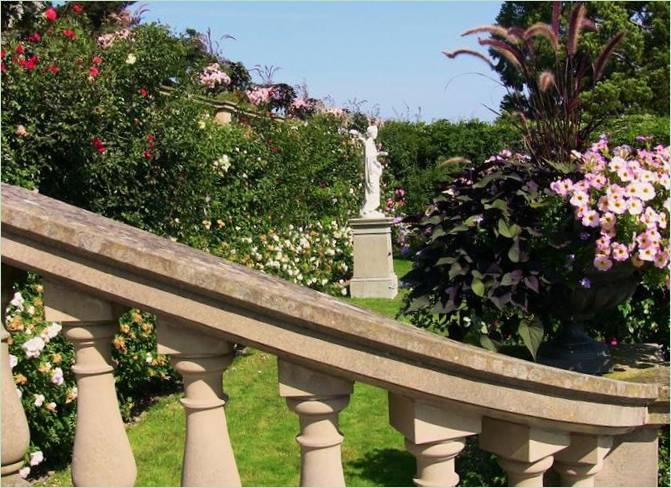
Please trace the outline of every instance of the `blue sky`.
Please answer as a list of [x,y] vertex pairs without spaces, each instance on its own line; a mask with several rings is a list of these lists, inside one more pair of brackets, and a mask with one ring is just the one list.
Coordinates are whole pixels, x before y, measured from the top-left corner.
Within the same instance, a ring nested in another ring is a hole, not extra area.
[[471,27],[494,22],[501,2],[433,2],[427,3],[373,2],[150,2],[144,21],[159,20],[179,32],[190,26],[202,32],[211,27],[214,39],[229,33],[237,40],[223,40],[220,44],[225,57],[243,62],[247,67],[270,65],[282,67],[272,79],[294,85],[306,81],[311,96],[319,98],[331,96],[336,105],[345,106],[352,100],[366,100],[363,111],[372,111],[376,105],[381,116],[414,119],[420,107],[423,121],[441,118],[456,120],[475,117],[490,121],[495,116],[482,104],[497,108],[504,91],[495,81],[474,73],[497,77],[480,61],[466,57],[450,60],[441,55],[440,50],[477,46],[476,38],[461,38],[460,33]]

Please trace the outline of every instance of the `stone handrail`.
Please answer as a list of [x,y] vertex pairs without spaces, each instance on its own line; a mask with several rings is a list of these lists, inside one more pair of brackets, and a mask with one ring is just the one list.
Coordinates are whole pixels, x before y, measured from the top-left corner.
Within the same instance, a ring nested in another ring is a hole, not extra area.
[[[113,372],[109,364],[109,345],[119,307],[136,307],[155,313],[160,351],[169,354],[185,381],[184,407],[187,413],[187,438],[182,479],[185,485],[240,485],[226,426],[220,375],[231,361],[234,342],[276,354],[279,362],[279,392],[301,419],[301,434],[297,437],[302,453],[301,482],[305,486],[345,484],[339,455],[343,437],[338,428],[338,412],[347,406],[354,381],[362,381],[388,390],[390,423],[405,436],[407,449],[417,457],[417,485],[455,485],[459,478],[453,464],[468,435],[479,435],[480,447],[496,454],[512,486],[541,486],[544,474],[552,465],[567,486],[592,486],[615,439],[635,431],[654,431],[661,420],[651,421],[648,408],[657,403],[660,386],[619,381],[563,371],[490,352],[421,331],[318,293],[225,261],[208,254],[26,190],[2,184],[2,264],[40,274],[44,281],[47,320],[60,320],[77,350],[75,371],[80,391],[72,477],[76,485],[126,485],[134,482],[135,467],[114,398]],[[114,452],[117,465],[110,467],[100,443]],[[103,398],[108,408],[85,407],[94,398]]]

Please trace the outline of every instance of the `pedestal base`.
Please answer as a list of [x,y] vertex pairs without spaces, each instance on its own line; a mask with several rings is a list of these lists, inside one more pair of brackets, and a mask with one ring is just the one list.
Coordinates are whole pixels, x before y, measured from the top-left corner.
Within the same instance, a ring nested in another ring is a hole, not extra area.
[[352,279],[350,283],[350,292],[352,297],[371,298],[387,298],[392,299],[398,294],[398,281],[395,275],[392,277],[375,279],[377,278],[370,278]]
[[369,298],[394,298],[398,292],[398,280],[394,272],[391,239],[391,224],[394,219],[383,217],[354,218],[349,222],[353,232],[353,246],[354,256],[353,277],[350,284],[350,293],[352,297]]

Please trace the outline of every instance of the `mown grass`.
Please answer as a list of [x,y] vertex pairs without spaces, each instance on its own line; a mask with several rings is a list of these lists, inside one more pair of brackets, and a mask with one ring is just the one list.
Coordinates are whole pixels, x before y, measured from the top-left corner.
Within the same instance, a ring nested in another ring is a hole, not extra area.
[[[254,486],[297,486],[299,482],[300,454],[295,438],[299,429],[297,416],[289,410],[278,392],[276,357],[256,350],[248,350],[231,365],[224,374],[224,388],[229,397],[226,412],[230,436],[243,485]],[[411,486],[415,468],[414,459],[404,449],[402,436],[388,425],[387,391],[356,382],[350,404],[340,415],[340,428],[345,436],[342,452],[346,483],[351,486]],[[128,427],[128,434],[138,467],[137,486],[180,486],[180,481],[185,422],[183,409],[178,400],[181,395],[171,395],[162,398],[146,410],[138,421]],[[391,317],[395,317],[401,307],[404,290],[393,300],[371,299],[345,299],[357,305]],[[51,486],[71,486],[69,469],[57,472],[42,483]],[[395,262],[396,274],[401,277],[409,269],[410,263],[399,260]]]
[[[229,431],[243,485],[252,486],[297,486],[299,481],[300,455],[295,439],[299,429],[297,416],[289,411],[284,401],[278,394],[277,361],[274,356],[255,350],[251,350],[238,358],[224,375],[225,390],[230,398],[226,408]],[[389,426],[387,416],[387,393],[380,389],[356,383],[350,405],[340,414],[340,427],[345,436],[343,448],[343,462],[347,484],[355,486],[410,486],[414,471],[414,460],[404,449],[402,436]],[[185,421],[182,407],[178,401],[179,394],[162,398],[145,412],[140,420],[127,428],[138,469],[137,486],[179,486],[180,480]],[[51,486],[70,486],[71,482],[68,470],[63,470],[46,480],[45,484]]]

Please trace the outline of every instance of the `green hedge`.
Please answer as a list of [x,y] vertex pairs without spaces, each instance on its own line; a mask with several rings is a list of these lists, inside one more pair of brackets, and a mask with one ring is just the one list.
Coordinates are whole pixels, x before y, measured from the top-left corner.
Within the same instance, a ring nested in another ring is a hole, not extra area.
[[379,140],[389,154],[388,173],[387,177],[392,181],[392,185],[406,189],[406,213],[410,214],[419,212],[430,202],[435,193],[438,182],[444,178],[445,172],[440,166],[441,162],[457,157],[464,158],[476,164],[505,148],[515,147],[516,136],[514,128],[505,123],[489,123],[477,120],[453,122],[446,120],[440,120],[430,123],[421,123],[389,121],[384,124],[380,131]]

